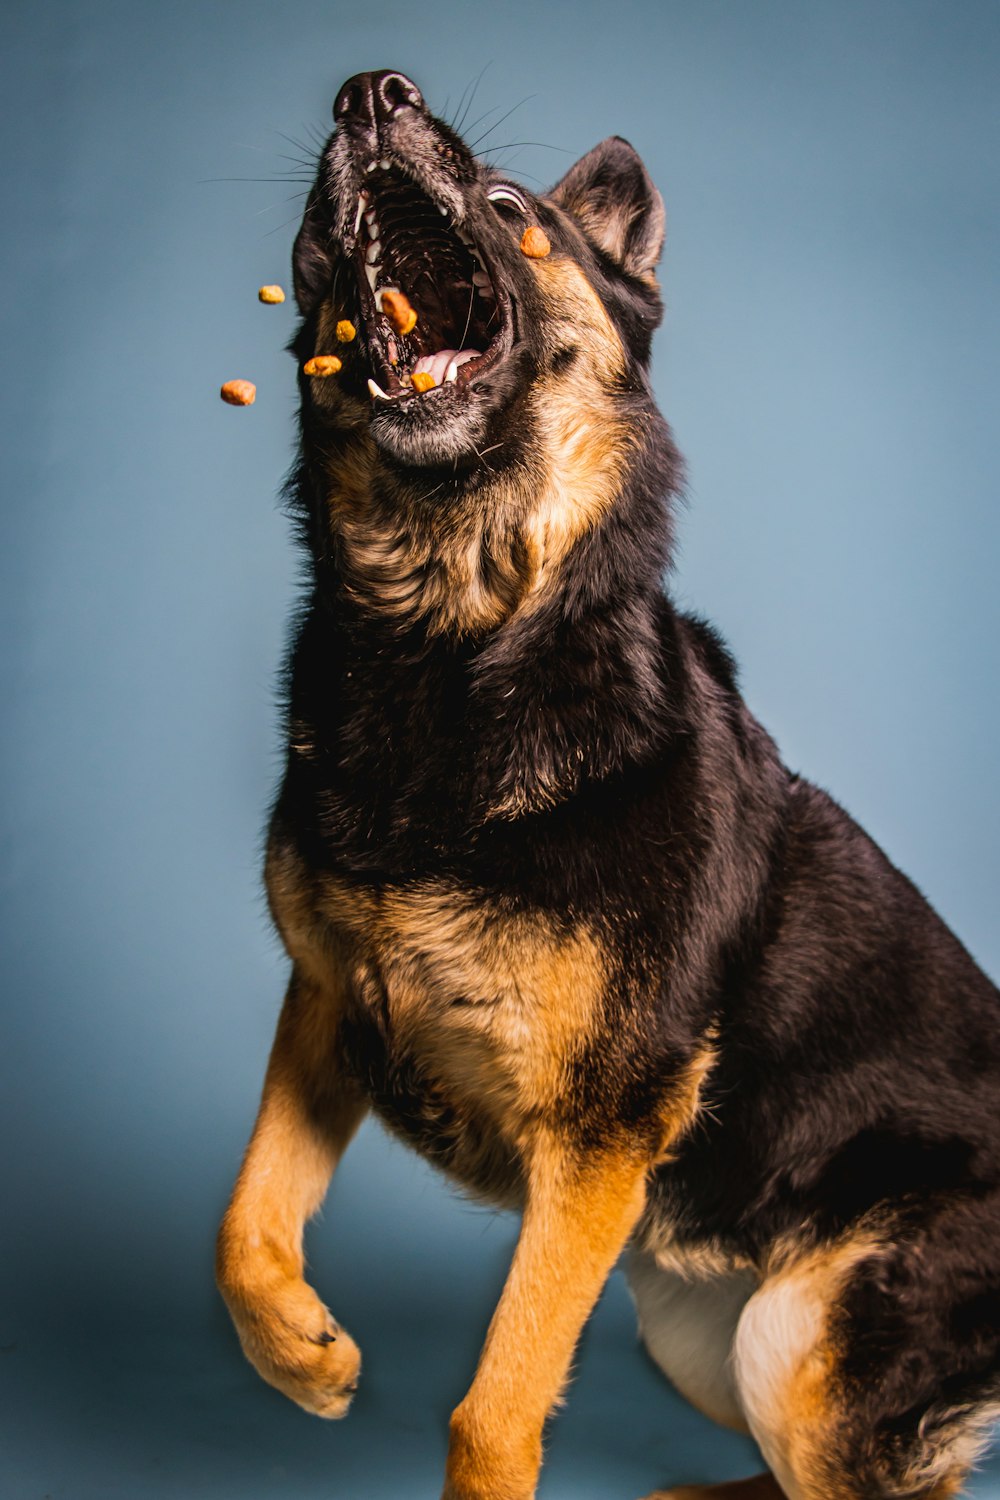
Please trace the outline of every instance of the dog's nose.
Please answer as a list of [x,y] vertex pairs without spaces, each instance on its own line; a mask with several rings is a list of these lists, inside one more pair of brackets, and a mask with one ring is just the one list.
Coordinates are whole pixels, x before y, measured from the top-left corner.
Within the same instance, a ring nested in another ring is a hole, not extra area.
[[356,74],[344,84],[336,97],[333,112],[336,123],[360,135],[371,133],[404,110],[423,110],[424,104],[423,97],[415,84],[401,73],[389,70]]

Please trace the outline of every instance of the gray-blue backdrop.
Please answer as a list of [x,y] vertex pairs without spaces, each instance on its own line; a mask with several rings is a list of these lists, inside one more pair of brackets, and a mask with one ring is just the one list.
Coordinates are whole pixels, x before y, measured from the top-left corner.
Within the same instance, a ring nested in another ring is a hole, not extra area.
[[[466,122],[516,175],[549,183],[604,134],[624,133],[643,153],[667,201],[666,322],[656,344],[656,384],[691,468],[675,589],[724,628],[742,663],[747,694],[791,761],[835,792],[921,885],[985,966],[1000,975],[998,708],[997,318],[1000,7],[994,0],[607,0],[602,4],[209,0],[7,3],[2,24],[5,214],[0,300],[2,347],[3,998],[0,1373],[4,1386],[0,1491],[19,1500],[326,1497],[437,1500],[448,1410],[467,1382],[516,1227],[465,1204],[371,1126],[353,1147],[309,1245],[317,1284],[366,1351],[366,1379],[347,1423],[331,1426],[296,1411],[244,1366],[211,1284],[213,1231],[251,1121],[286,966],[265,921],[257,862],[264,810],[280,766],[273,690],[298,568],[275,497],[291,454],[294,377],[284,346],[294,313],[256,305],[258,283],[284,280],[301,190],[299,159],[326,130],[334,87],[361,67],[403,67],[438,109],[455,108],[482,72]],[[661,1481],[737,1475],[756,1461],[750,1445],[714,1430],[672,1396],[636,1348],[623,1286],[615,1278],[584,1343],[567,1411],[554,1424],[542,1498],[629,1500]],[[253,410],[223,408],[215,392],[232,375],[258,382]],[[973,1492],[1000,1497],[996,1463]]]

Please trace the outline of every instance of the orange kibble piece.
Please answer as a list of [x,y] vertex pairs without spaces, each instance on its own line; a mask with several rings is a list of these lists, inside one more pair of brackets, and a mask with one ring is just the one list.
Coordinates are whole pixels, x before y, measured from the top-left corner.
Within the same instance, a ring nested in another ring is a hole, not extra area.
[[523,254],[531,258],[545,258],[551,253],[551,244],[547,236],[539,226],[529,226],[524,232],[520,244],[520,248]]
[[258,293],[259,302],[266,304],[282,304],[285,300],[285,293],[281,286],[276,284],[260,286]]
[[221,387],[220,394],[222,401],[235,406],[248,406],[254,403],[256,396],[256,387],[252,382],[241,379],[225,382]]
[[344,319],[337,322],[335,332],[337,340],[342,343],[348,343],[354,340],[356,336],[356,328],[350,320]]
[[338,373],[342,367],[342,362],[337,356],[329,355],[317,355],[307,361],[303,367],[304,373],[310,376],[321,378],[332,376]]
[[429,390],[435,387],[435,382],[433,377],[429,372],[423,371],[414,373],[411,377],[411,383],[414,389],[421,393]]
[[417,322],[417,315],[407,297],[399,291],[386,290],[381,296],[381,310],[397,334],[403,337],[413,331]]

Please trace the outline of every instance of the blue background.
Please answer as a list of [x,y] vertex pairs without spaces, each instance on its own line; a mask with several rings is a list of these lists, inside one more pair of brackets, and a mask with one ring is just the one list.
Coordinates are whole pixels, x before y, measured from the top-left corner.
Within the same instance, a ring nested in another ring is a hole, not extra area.
[[[366,1351],[366,1377],[346,1424],[310,1419],[260,1383],[241,1357],[211,1283],[213,1233],[251,1123],[286,967],[265,920],[258,870],[262,818],[280,766],[274,684],[299,568],[275,497],[293,449],[292,307],[259,308],[256,286],[288,279],[298,146],[326,132],[334,88],[358,68],[403,67],[441,111],[488,65],[468,115],[473,137],[518,105],[481,146],[541,142],[496,153],[535,187],[611,131],[634,141],[665,195],[670,225],[664,271],[668,315],[656,348],[656,384],[691,470],[674,588],[721,625],[742,661],[747,695],[792,764],[830,788],[918,882],[990,972],[1000,974],[996,902],[1000,864],[996,431],[1000,6],[965,0],[769,0],[494,6],[387,0],[377,6],[237,0],[97,4],[6,5],[0,100],[6,119],[2,317],[3,943],[0,1376],[4,1417],[0,1493],[26,1500],[438,1496],[448,1410],[464,1389],[515,1236],[514,1222],[467,1205],[370,1126],[350,1151],[309,1247],[317,1285]],[[542,1500],[630,1500],[661,1482],[734,1476],[754,1466],[751,1445],[713,1429],[672,1395],[637,1348],[626,1295],[616,1276],[585,1340],[567,1409],[552,1427]],[[218,384],[237,375],[258,382],[257,406],[236,412],[217,401]],[[1000,1497],[997,1461],[972,1492]]]

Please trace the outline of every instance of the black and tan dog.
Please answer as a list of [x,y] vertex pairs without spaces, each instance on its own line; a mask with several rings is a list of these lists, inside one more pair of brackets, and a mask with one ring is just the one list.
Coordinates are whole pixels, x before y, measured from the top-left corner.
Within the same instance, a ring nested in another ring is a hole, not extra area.
[[[269,900],[293,965],[257,1124],[219,1240],[218,1278],[248,1356],[267,1381],[316,1414],[343,1416],[359,1376],[359,1351],[303,1279],[302,1231],[367,1108],[470,1191],[524,1213],[518,1247],[471,1389],[454,1414],[444,1494],[451,1500],[528,1500],[535,1492],[544,1423],[566,1379],[576,1340],[609,1272],[625,1246],[645,1343],[679,1389],[718,1421],[751,1431],[774,1474],[698,1494],[805,1500],[956,1495],[1000,1407],[999,994],[914,888],[828,796],[789,772],[739,696],[728,652],[707,625],[679,613],[661,591],[680,464],[647,379],[651,337],[662,312],[654,272],[663,236],[663,205],[631,147],[612,138],[583,158],[548,196],[535,197],[483,166],[400,73],[361,74],[344,85],[295,249],[299,360],[339,352],[340,376],[302,379],[302,458],[291,492],[312,563],[312,585],[289,665],[287,773],[273,814],[267,865]],[[379,293],[401,288],[420,316],[411,334],[392,331]],[[526,226],[543,228],[552,253],[531,259],[518,248]],[[337,345],[334,327],[347,318],[358,336]]]

